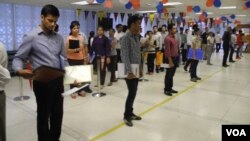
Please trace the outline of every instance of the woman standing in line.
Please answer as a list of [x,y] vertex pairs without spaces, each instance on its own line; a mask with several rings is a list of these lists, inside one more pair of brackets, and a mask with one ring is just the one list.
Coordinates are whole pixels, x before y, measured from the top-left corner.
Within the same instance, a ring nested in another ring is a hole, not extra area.
[[[66,42],[67,56],[69,64],[69,65],[73,66],[78,65],[82,65],[87,63],[87,53],[85,50],[84,46],[84,42],[86,42],[83,37],[79,34],[80,25],[78,21],[72,21],[70,27],[70,33],[68,37],[67,38]],[[86,95],[84,89],[81,89],[76,95],[76,93],[71,95],[72,98],[76,98],[77,94],[80,96],[85,97]],[[72,46],[72,42],[79,43],[79,45],[76,45],[73,49]],[[71,84],[70,87],[71,88],[75,87],[75,85],[73,84]]]
[[99,26],[98,29],[98,35],[94,38],[92,46],[93,46],[93,50],[91,52],[93,53],[94,51],[97,58],[98,59],[100,59],[100,66],[97,67],[97,69],[100,69],[100,84],[101,89],[104,88],[105,79],[106,75],[106,67],[110,62],[110,43],[108,38],[104,35],[104,31],[103,27]]
[[207,48],[207,65],[212,65],[211,62],[211,57],[214,49],[215,43],[214,33],[212,32],[210,32],[208,37],[207,40],[208,45]]
[[197,80],[201,80],[201,78],[197,76],[197,68],[199,61],[197,57],[196,51],[197,49],[201,49],[201,44],[200,31],[198,27],[195,27],[194,30],[194,36],[192,40],[192,47],[191,45],[192,51],[192,56],[193,54],[191,61],[190,74],[192,83],[193,82],[197,82]]
[[154,64],[156,49],[156,40],[153,39],[153,35],[152,31],[147,31],[147,38],[145,43],[147,50],[148,54],[147,59],[147,64],[148,70],[147,74],[152,75],[154,71]]

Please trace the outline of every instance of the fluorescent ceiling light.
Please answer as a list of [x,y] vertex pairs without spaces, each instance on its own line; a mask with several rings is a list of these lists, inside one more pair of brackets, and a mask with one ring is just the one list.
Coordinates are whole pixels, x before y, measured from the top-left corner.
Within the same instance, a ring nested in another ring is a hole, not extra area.
[[156,10],[149,10],[147,11],[137,11],[137,13],[156,13]]
[[238,16],[242,16],[240,17],[245,16],[247,15],[245,15],[235,15]]
[[219,9],[236,9],[236,6],[226,6],[224,7],[219,7]]
[[162,5],[167,6],[172,6],[184,4],[180,2],[166,2],[168,3]]
[[[72,3],[72,4],[79,5],[89,5],[88,1],[87,3],[86,0],[85,1],[81,1]],[[91,4],[96,4],[98,2],[95,1]]]
[[[213,14],[213,12],[205,12],[209,15]],[[201,12],[197,13],[194,14],[199,15],[203,13]]]

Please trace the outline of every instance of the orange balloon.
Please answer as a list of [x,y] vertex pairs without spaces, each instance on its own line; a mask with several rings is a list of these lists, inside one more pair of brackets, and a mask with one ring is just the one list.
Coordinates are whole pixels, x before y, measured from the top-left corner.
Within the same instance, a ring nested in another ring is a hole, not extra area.
[[206,5],[208,7],[212,7],[214,4],[214,0],[207,0]]
[[131,2],[134,9],[139,9],[140,7],[140,0],[130,0],[130,2]]
[[162,0],[163,5],[164,4],[168,2],[168,0]]
[[106,0],[104,6],[107,8],[112,8],[113,6],[113,4],[111,0]]
[[193,6],[187,6],[187,12],[192,12],[193,10]]
[[243,7],[243,10],[248,10],[248,8],[245,4]]

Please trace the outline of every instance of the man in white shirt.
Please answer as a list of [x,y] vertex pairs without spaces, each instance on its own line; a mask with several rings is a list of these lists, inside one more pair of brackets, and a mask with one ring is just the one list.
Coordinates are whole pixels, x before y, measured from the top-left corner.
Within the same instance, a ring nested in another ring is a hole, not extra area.
[[116,37],[117,42],[116,46],[117,52],[117,60],[118,62],[122,62],[120,54],[121,54],[120,50],[121,48],[121,44],[120,46],[121,39],[125,34],[123,31],[123,25],[121,24],[117,24],[116,27],[116,31],[114,35],[115,39]]
[[[156,58],[159,58],[157,56],[159,53],[157,53],[158,52],[160,52],[162,49],[162,36],[160,32],[158,32],[158,27],[157,26],[153,26],[153,40],[154,40],[157,42],[155,43],[156,47],[156,54]],[[160,64],[156,64],[156,73],[159,73],[160,68]]]
[[233,63],[236,61],[233,60],[233,56],[236,44],[237,37],[236,36],[236,31],[235,27],[232,31],[231,38],[231,45],[230,49],[229,62]]
[[4,90],[4,88],[6,84],[10,79],[11,78],[10,75],[9,71],[7,70],[8,60],[7,54],[4,46],[0,41],[0,141],[6,141],[6,98]]
[[[192,30],[190,30],[187,34],[187,52],[189,52],[190,47],[191,49],[192,41],[194,37],[192,33]],[[187,71],[187,69],[191,62],[193,60],[188,58],[188,61],[187,59],[186,63],[184,67],[184,70]]]
[[216,47],[216,53],[218,53],[221,47],[221,36],[219,31],[218,31],[215,37]]

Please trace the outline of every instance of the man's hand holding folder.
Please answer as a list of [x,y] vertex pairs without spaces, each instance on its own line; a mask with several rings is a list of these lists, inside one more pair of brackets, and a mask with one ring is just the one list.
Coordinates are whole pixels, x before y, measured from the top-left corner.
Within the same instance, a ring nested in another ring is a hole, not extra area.
[[47,66],[42,66],[38,68],[33,71],[25,69],[24,70],[20,70],[18,71],[18,75],[19,75],[25,78],[26,79],[30,79],[38,81],[47,83],[48,82],[56,79],[63,76],[65,72],[65,71],[60,69],[54,68]]

